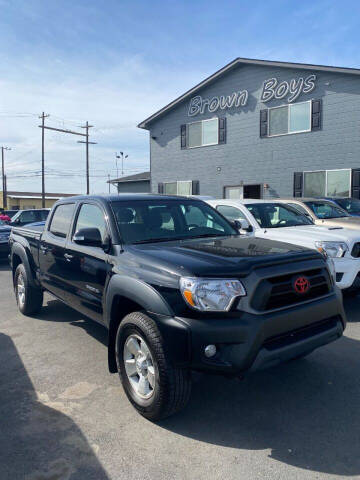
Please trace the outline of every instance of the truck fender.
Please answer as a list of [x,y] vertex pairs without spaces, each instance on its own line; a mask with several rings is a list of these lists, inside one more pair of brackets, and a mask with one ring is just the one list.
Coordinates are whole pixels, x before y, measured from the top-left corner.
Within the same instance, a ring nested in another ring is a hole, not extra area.
[[[114,315],[112,311],[115,298],[119,296],[130,301],[138,304],[155,322],[171,354],[172,361],[177,365],[186,366],[190,360],[190,334],[186,325],[178,319],[174,318],[174,314],[170,306],[160,294],[151,286],[135,278],[114,275],[110,280],[105,297],[104,312],[104,319],[108,328],[108,359],[109,371],[113,373],[117,372],[117,368],[115,356],[115,343],[118,326],[121,321],[122,317]],[[131,312],[125,311],[124,316]]]
[[31,267],[26,250],[24,246],[18,243],[13,243],[11,250],[11,262],[13,273],[13,278],[15,273],[14,262],[13,258],[16,254],[21,260],[21,262],[24,266],[27,276],[29,282],[32,287],[38,288],[39,284],[36,278],[36,274]]

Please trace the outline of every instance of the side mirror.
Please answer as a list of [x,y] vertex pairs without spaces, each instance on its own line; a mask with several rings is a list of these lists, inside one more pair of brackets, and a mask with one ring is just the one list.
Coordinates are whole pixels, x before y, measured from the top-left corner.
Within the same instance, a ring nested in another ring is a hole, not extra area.
[[99,228],[84,228],[77,231],[73,237],[73,241],[77,244],[87,246],[102,247],[103,245],[101,234]]
[[240,220],[235,220],[231,222],[234,228],[240,231],[241,230],[248,232],[252,232],[253,230],[253,228],[246,219],[238,219]]

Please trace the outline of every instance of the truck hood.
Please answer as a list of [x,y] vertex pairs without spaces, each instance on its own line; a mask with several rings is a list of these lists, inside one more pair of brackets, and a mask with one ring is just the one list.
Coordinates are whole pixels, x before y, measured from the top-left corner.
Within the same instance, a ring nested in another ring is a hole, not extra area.
[[336,226],[345,228],[350,229],[359,230],[359,234],[360,232],[360,217],[350,216],[352,217],[346,217],[330,219],[318,219],[316,220],[316,224],[320,226]]
[[174,273],[178,272],[181,276],[191,274],[198,276],[217,276],[222,277],[229,274],[246,275],[255,267],[273,265],[315,258],[319,258],[319,254],[306,248],[277,241],[238,235],[240,236],[219,237],[155,243],[151,244],[127,245],[127,251],[132,252],[137,259],[142,258],[144,268],[149,268],[153,262],[155,268],[160,268],[170,270]]
[[260,235],[264,238],[268,238],[310,247],[314,245],[316,241],[330,241],[345,242],[350,245],[354,243],[360,241],[360,227],[358,232],[354,230],[350,230],[339,226],[331,226],[308,225],[304,226],[290,227],[267,229],[261,229],[262,234]]

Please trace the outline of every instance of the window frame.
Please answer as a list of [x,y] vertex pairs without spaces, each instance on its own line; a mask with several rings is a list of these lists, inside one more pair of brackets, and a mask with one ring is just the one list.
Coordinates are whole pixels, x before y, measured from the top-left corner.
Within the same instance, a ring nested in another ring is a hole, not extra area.
[[310,173],[325,172],[325,193],[324,197],[332,197],[335,195],[328,195],[328,172],[347,171],[349,172],[349,196],[344,198],[350,198],[352,197],[351,192],[352,194],[352,169],[350,168],[343,168],[341,169],[327,169],[303,171],[303,197],[305,197],[305,175],[306,173]]
[[[213,117],[209,119],[199,120],[192,122],[186,124],[186,139],[187,149],[191,149],[204,147],[209,146],[219,145],[219,117]],[[203,142],[203,123],[211,121],[215,121],[213,120],[217,120],[217,142],[215,143],[211,143],[203,144],[195,146],[189,146],[189,125],[194,125],[192,124],[200,123],[201,125],[201,139]]]
[[[181,181],[177,181],[163,182],[164,188],[164,194],[167,195],[172,195],[176,196],[179,195],[178,191],[178,187],[180,183],[186,183],[190,184],[190,191],[192,192],[192,188],[193,182],[192,180],[183,180]],[[166,192],[166,185],[170,184],[174,184],[175,182],[176,186],[176,193],[174,194],[170,194]],[[191,193],[188,195],[192,195],[193,194]],[[193,148],[195,148],[194,146]],[[181,194],[180,196],[182,196]]]
[[[307,133],[312,131],[312,100],[309,100],[301,102],[297,102],[293,104],[284,104],[277,106],[268,108],[267,137],[271,138],[276,137],[296,134],[301,133]],[[292,107],[302,104],[309,104],[309,129],[301,130],[296,131],[292,132],[289,131],[290,127],[290,112]],[[288,107],[288,117],[287,121],[288,127],[288,132],[286,133],[274,134],[270,134],[270,111],[276,109],[283,108]]]

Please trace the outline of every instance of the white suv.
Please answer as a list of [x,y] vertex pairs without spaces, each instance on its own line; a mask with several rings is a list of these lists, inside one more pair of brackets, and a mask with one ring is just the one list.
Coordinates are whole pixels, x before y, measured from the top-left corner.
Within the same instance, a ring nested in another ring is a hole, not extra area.
[[237,200],[220,199],[206,201],[214,207],[230,221],[238,221],[241,225],[240,232],[249,235],[262,238],[266,238],[307,247],[326,253],[333,261],[335,268],[336,284],[342,289],[352,288],[356,289],[360,287],[360,231],[346,229],[341,227],[328,227],[314,225],[311,219],[301,213],[295,208],[289,205],[272,200],[257,200],[251,199]]

